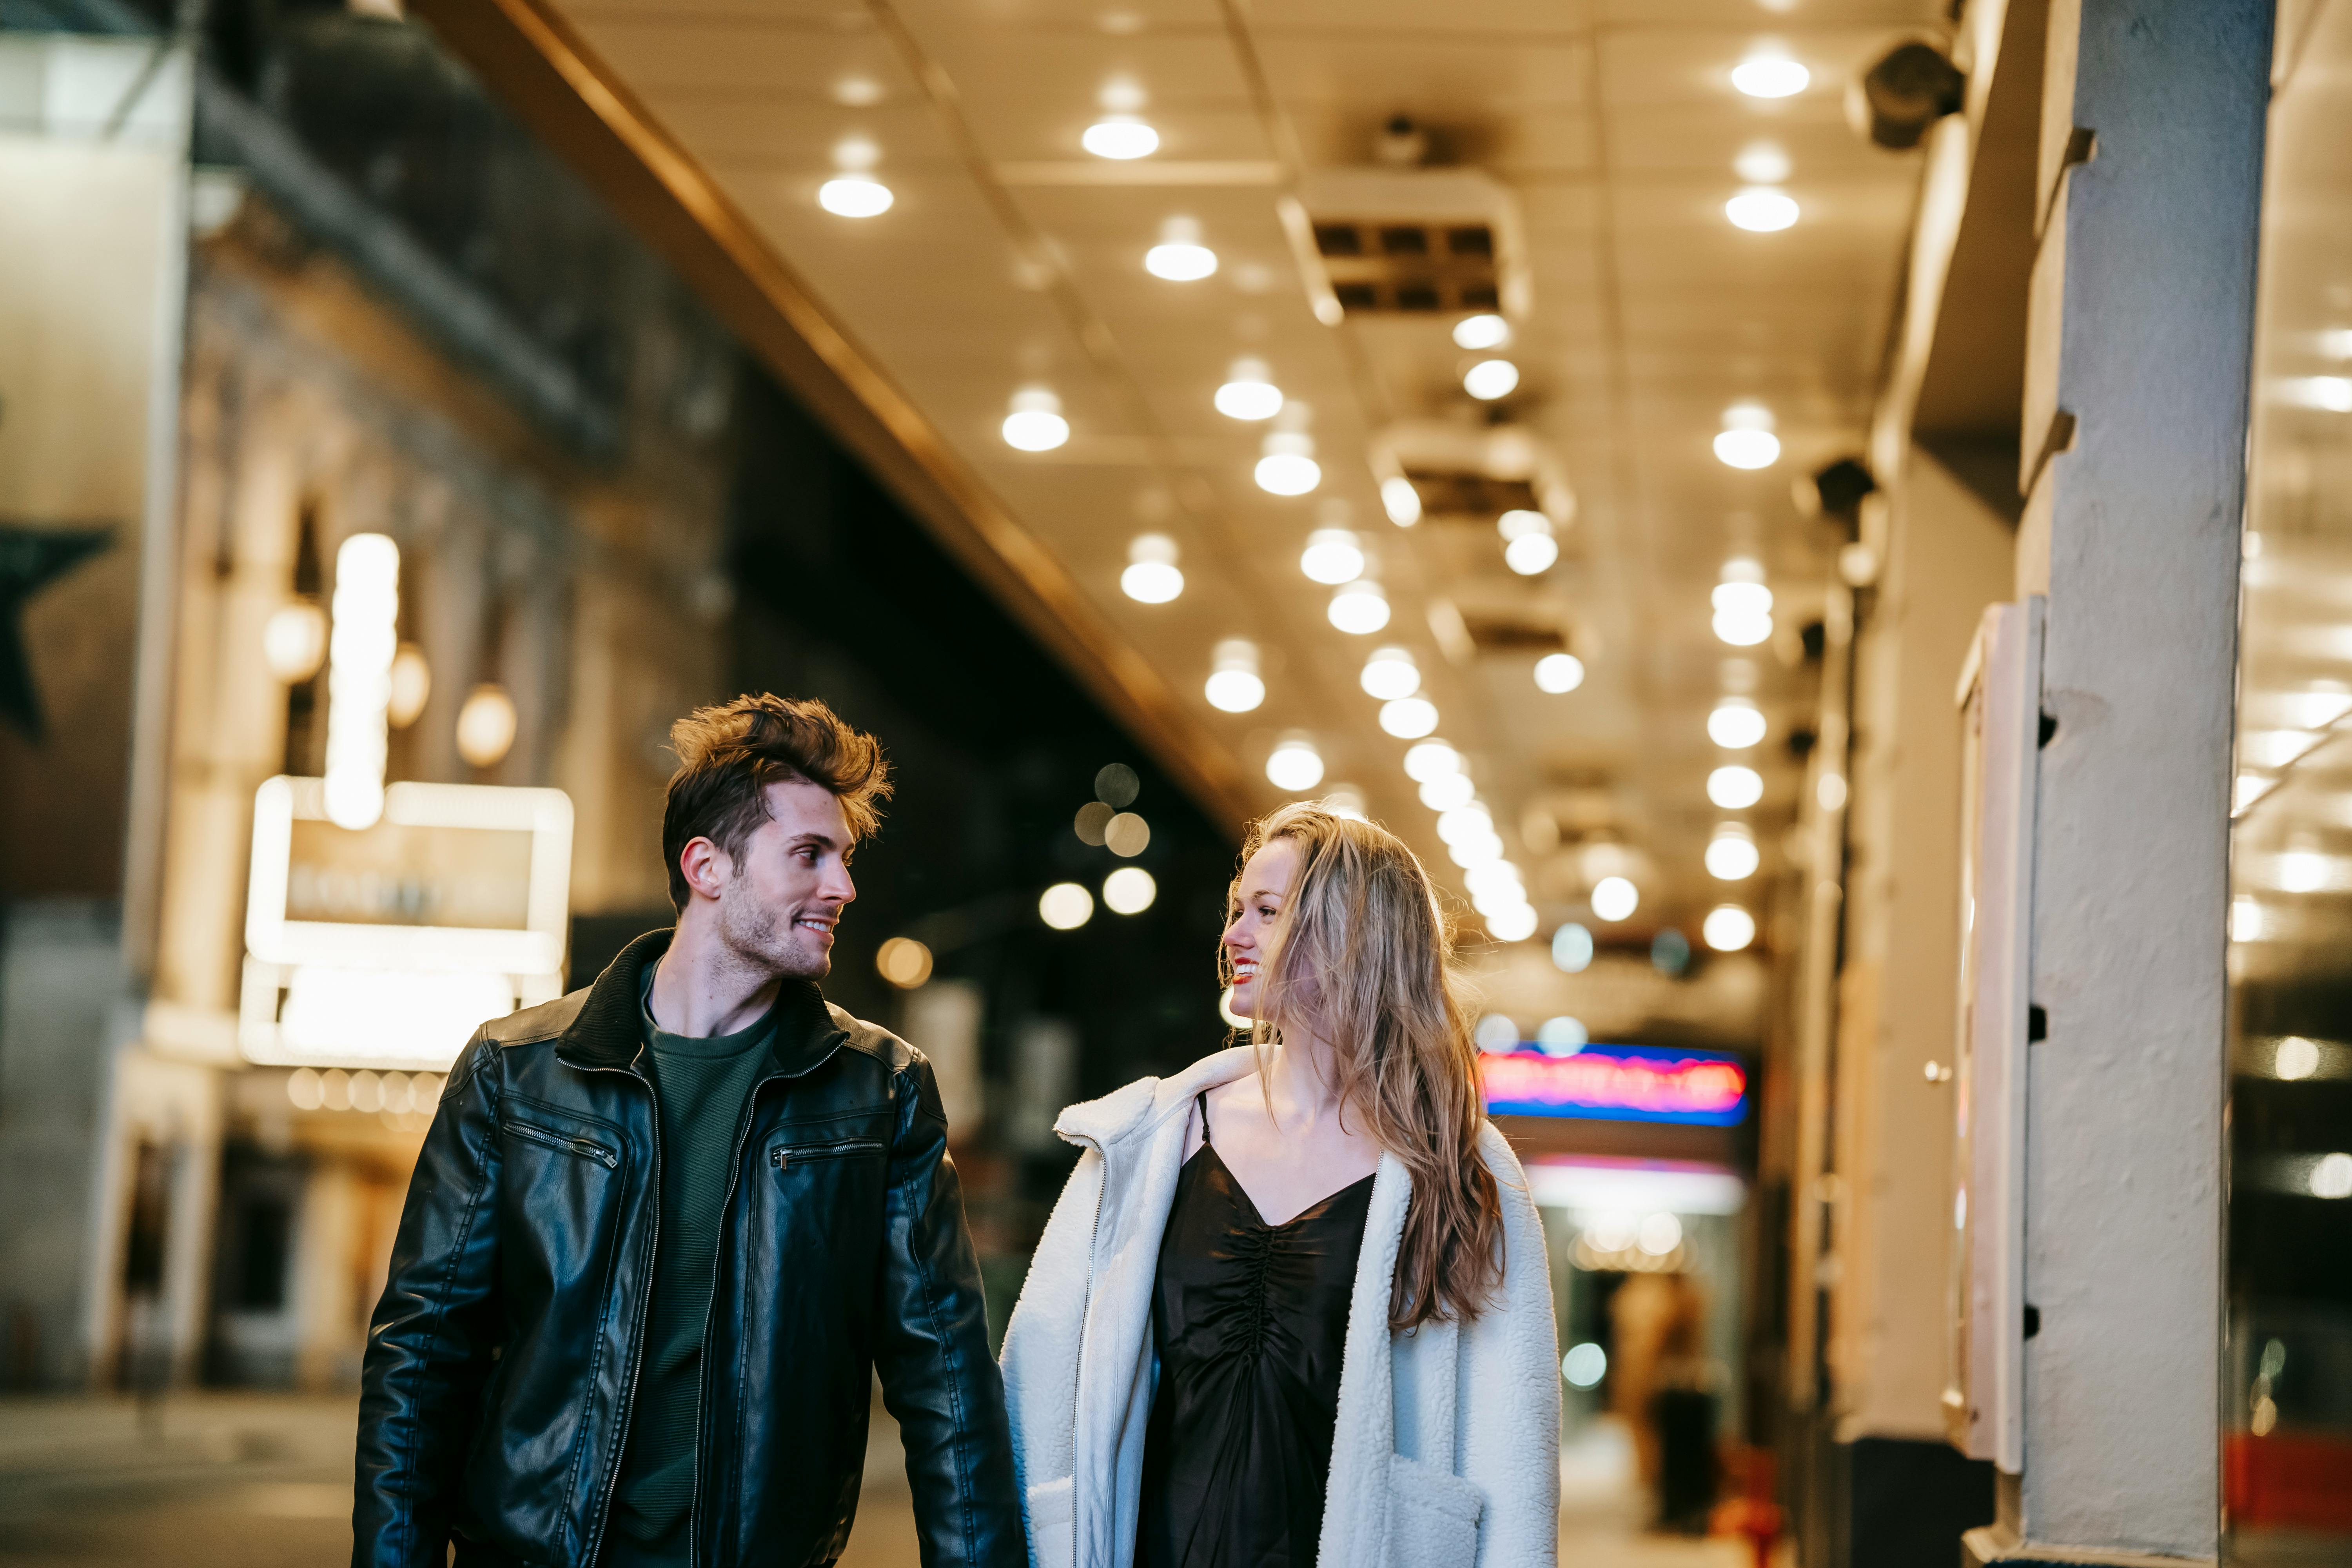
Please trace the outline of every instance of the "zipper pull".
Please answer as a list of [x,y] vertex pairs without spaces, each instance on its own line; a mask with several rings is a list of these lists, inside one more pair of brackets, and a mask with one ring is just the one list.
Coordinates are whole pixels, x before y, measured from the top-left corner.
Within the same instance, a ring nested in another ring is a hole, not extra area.
[[782,1171],[786,1166],[786,1152],[782,1146],[770,1150],[770,1163],[774,1170]]

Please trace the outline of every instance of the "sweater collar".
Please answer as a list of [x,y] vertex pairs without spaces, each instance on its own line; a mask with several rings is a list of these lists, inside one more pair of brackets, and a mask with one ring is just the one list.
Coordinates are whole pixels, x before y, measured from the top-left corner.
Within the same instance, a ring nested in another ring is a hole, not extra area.
[[[665,953],[676,932],[671,928],[646,933],[631,942],[593,984],[578,1014],[559,1037],[556,1055],[568,1065],[586,1068],[625,1068],[635,1061],[643,1045],[642,1002],[645,971]],[[822,1064],[848,1037],[835,1019],[815,983],[803,980],[784,980],[769,1020],[774,1025],[769,1044],[770,1072],[796,1077]]]

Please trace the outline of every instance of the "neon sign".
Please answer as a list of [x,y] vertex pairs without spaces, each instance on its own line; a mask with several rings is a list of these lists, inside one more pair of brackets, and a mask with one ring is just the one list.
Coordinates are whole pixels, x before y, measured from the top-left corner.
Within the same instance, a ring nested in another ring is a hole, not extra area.
[[1565,1058],[1528,1050],[1480,1057],[1483,1090],[1489,1114],[1644,1121],[1726,1126],[1738,1124],[1744,1117],[1747,1077],[1738,1058],[1724,1054],[1635,1046],[1589,1047]]

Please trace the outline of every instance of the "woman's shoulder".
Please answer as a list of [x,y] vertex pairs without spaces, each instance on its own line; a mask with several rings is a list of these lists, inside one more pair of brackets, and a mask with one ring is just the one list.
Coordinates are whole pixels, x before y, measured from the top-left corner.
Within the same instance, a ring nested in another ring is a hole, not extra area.
[[1524,1169],[1514,1149],[1490,1119],[1481,1117],[1478,1123],[1477,1153],[1499,1184],[1524,1191],[1527,1184]]
[[1213,1051],[1168,1077],[1141,1077],[1100,1098],[1067,1106],[1057,1119],[1055,1131],[1066,1140],[1105,1146],[1156,1127],[1170,1115],[1188,1108],[1192,1098],[1255,1070],[1255,1056],[1246,1047]]

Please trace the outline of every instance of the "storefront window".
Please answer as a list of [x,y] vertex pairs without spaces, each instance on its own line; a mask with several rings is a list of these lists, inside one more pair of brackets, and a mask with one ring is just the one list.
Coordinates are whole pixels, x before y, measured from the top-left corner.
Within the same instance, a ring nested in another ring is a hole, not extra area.
[[2225,1497],[2237,1563],[2352,1563],[2352,9],[2318,6],[2297,26],[2283,13],[2262,240],[2263,263],[2245,559],[2230,941],[2232,1012],[2228,1342],[2225,1356]]

